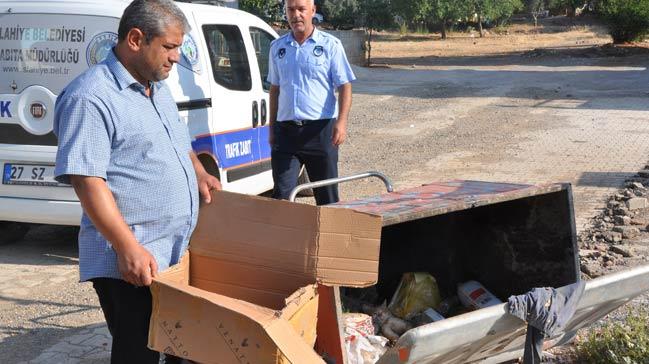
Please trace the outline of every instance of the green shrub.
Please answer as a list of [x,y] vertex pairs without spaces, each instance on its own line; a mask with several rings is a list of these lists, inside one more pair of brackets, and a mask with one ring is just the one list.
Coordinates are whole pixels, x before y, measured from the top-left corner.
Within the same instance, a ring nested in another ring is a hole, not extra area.
[[649,364],[649,315],[646,309],[642,309],[637,312],[629,313],[624,322],[607,324],[600,329],[592,331],[588,336],[585,341],[578,344],[577,349],[578,363],[605,364]]
[[642,40],[649,31],[649,0],[602,0],[600,3],[600,13],[603,19],[608,24],[609,33],[612,37],[614,43],[623,43],[633,41]]

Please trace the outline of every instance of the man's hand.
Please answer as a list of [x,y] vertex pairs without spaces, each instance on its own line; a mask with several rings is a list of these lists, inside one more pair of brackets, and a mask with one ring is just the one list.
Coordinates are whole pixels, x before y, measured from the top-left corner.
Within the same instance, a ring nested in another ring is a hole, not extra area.
[[268,138],[269,144],[272,148],[274,142],[273,127],[273,126],[271,123],[268,130],[269,134]]
[[201,173],[197,173],[198,186],[199,192],[204,202],[209,204],[211,201],[211,191],[216,190],[222,190],[222,186],[220,182],[217,178],[206,172]]
[[347,129],[346,124],[347,124],[346,120],[338,119],[335,123],[333,130],[332,141],[333,145],[338,146],[342,145],[345,141],[347,138]]
[[136,286],[150,286],[152,282],[152,278],[157,276],[158,266],[154,257],[144,248],[139,244],[134,244],[117,253],[118,269],[123,279],[128,282]]

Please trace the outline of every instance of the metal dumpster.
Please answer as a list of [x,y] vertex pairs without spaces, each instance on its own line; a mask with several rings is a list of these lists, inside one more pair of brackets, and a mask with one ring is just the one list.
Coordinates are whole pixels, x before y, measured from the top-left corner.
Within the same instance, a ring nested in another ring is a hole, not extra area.
[[[381,215],[383,219],[377,289],[379,300],[389,300],[404,272],[428,271],[436,278],[443,296],[453,294],[458,283],[472,279],[480,282],[504,302],[512,294],[522,294],[536,287],[561,287],[580,280],[580,274],[571,188],[569,184],[529,185],[472,181],[453,181],[432,184],[379,196],[337,203],[335,207]],[[448,363],[499,362],[520,357],[525,337],[525,323],[507,314],[506,303],[453,317],[410,330],[379,360],[379,364],[396,363]],[[546,341],[547,346],[565,343],[573,338],[577,329],[589,325],[634,297],[649,289],[649,267],[642,267],[605,277],[588,282],[577,312],[564,332]],[[330,290],[321,287],[317,350],[330,362],[347,363],[345,351],[335,346],[342,345],[340,293],[336,287]]]

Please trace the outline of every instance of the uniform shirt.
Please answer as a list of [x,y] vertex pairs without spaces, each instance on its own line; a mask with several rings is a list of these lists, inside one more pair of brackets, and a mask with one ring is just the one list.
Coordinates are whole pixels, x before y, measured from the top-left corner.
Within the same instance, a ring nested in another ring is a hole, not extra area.
[[[69,175],[95,176],[103,178],[114,196],[119,210],[136,238],[155,258],[160,271],[178,262],[187,247],[190,235],[195,226],[198,212],[198,190],[196,177],[190,157],[191,144],[187,126],[179,117],[176,105],[167,86],[161,82],[151,84],[152,97],[146,97],[144,86],[137,82],[111,51],[105,61],[89,69],[69,84],[58,97],[55,108],[54,131],[58,138],[55,174],[57,181],[69,183]],[[116,254],[111,245],[96,228],[84,212],[82,216],[79,237],[79,260],[81,281],[98,277],[121,278],[117,266]]]
[[294,38],[292,31],[273,41],[270,48],[268,82],[280,88],[277,121],[296,120],[313,120],[334,118],[338,115],[337,104],[334,92],[337,88],[356,79],[348,62],[341,42],[333,36],[315,29],[312,34],[301,46]]

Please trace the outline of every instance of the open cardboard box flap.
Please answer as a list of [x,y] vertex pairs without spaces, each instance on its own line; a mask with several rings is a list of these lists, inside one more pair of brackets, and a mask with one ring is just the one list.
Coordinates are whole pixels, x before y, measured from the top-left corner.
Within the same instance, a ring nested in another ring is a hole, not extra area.
[[198,224],[191,240],[189,252],[179,264],[161,273],[152,283],[153,307],[149,336],[149,346],[156,350],[204,363],[324,363],[312,348],[315,341],[318,304],[316,283],[361,287],[373,285],[377,282],[382,220],[380,216],[345,209],[314,206],[218,191],[212,194],[212,203],[201,207]]
[[[276,277],[278,285],[290,280],[302,282],[297,287],[317,282],[328,285],[337,285],[355,287],[367,287],[377,283],[382,220],[379,216],[347,209],[315,206],[243,195],[221,191],[213,194],[212,203],[201,208],[197,227],[193,235],[190,248],[192,255],[213,262],[213,266],[227,267],[238,274],[228,274],[233,281],[226,279],[216,284],[231,285],[240,285],[242,277],[256,280],[249,275],[259,276],[261,271]],[[267,290],[262,286],[245,284],[249,288]],[[292,293],[296,287],[293,283],[287,290]]]

